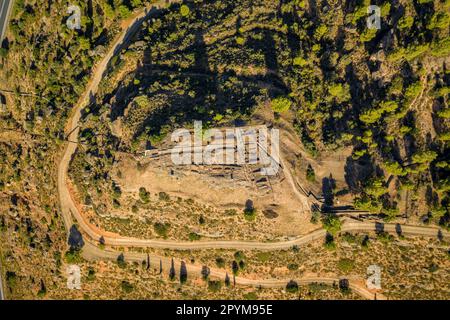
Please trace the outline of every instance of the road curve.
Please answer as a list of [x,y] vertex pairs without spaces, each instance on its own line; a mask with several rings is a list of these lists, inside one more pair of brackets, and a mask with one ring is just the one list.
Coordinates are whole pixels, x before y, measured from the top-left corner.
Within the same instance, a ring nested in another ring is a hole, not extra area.
[[[321,229],[289,241],[277,242],[230,241],[208,241],[186,242],[150,239],[151,240],[121,237],[110,237],[104,236],[105,243],[110,246],[170,249],[179,250],[212,249],[247,249],[270,250],[286,249],[296,245],[300,246],[319,239],[324,239],[326,232]],[[96,245],[102,235],[91,225],[87,222],[77,208],[66,183],[68,171],[71,159],[77,148],[77,143],[68,143],[58,166],[58,177],[57,184],[61,210],[66,230],[70,230],[74,222],[74,218],[85,237],[86,244],[83,250],[83,255],[87,260],[103,259],[116,260],[120,252],[109,250],[102,250]],[[78,126],[81,116],[81,110],[96,93],[100,82],[111,58],[125,46],[130,38],[138,29],[143,21],[153,13],[157,7],[167,5],[166,0],[155,3],[150,11],[140,12],[130,21],[129,28],[123,32],[114,42],[111,48],[106,55],[96,67],[84,93],[77,102],[72,116],[69,120],[67,129],[69,141],[77,142],[79,130]],[[439,236],[449,238],[449,233],[435,228],[429,228],[414,226],[401,226],[402,234],[435,237]],[[284,287],[290,279],[268,279],[258,280],[236,277],[236,284],[266,287]],[[343,224],[342,231],[353,232],[371,232],[381,229],[379,224],[365,222],[363,223],[352,222]],[[297,279],[298,284],[304,284],[318,282],[331,284],[338,282],[339,278],[323,278],[322,277]],[[363,297],[373,299],[373,294],[363,287],[350,280],[350,287]],[[164,269],[169,269],[171,264],[170,258],[151,255],[151,265],[162,263]],[[138,253],[126,253],[125,258],[130,261],[143,261],[147,259],[147,255]],[[186,268],[191,274],[200,275],[202,266],[190,264]],[[391,232],[399,232],[399,225],[383,224],[384,231]],[[211,276],[219,278],[225,278],[225,271],[215,269],[211,271]]]
[[[77,148],[77,143],[68,143],[58,166],[58,188],[61,210],[67,231],[73,224],[72,216],[74,217],[82,232],[94,241],[98,241],[103,236],[105,244],[113,246],[130,247],[149,247],[163,249],[187,250],[202,249],[247,249],[270,250],[285,249],[297,245],[302,245],[325,237],[326,231],[320,229],[308,234],[289,241],[275,242],[233,241],[206,241],[186,242],[151,239],[142,239],[123,237],[109,237],[102,234],[93,226],[87,222],[77,207],[66,184],[69,165],[73,155]],[[118,37],[106,55],[96,67],[84,93],[80,98],[67,127],[68,141],[78,142],[79,124],[82,109],[96,93],[99,85],[111,59],[116,54],[125,46],[130,38],[138,29],[143,21],[155,12],[155,6],[167,3],[161,0],[150,10],[138,13],[130,22],[131,26]],[[449,238],[449,233],[436,228],[413,226],[401,226],[401,231],[404,235],[442,237]],[[370,232],[379,230],[380,224],[369,222],[351,222],[343,225],[342,231],[353,232]],[[388,224],[383,224],[384,231],[391,232],[397,232],[400,225]]]
[[84,92],[79,99],[72,112],[72,116],[70,117],[66,128],[67,136],[67,140],[74,143],[66,143],[66,147],[58,167],[58,179],[57,184],[61,210],[66,228],[68,231],[73,224],[72,215],[73,215],[84,231],[91,236],[87,230],[88,226],[84,222],[76,207],[70,195],[68,187],[66,183],[68,170],[71,160],[77,148],[79,129],[79,125],[82,109],[89,103],[91,98],[95,96],[100,83],[112,57],[119,53],[127,44],[133,35],[137,32],[143,21],[155,13],[163,6],[167,6],[172,3],[179,2],[172,0],[168,1],[162,0],[153,4],[152,7],[142,10],[135,14],[125,27],[128,27],[114,41],[111,47],[105,56],[95,67],[93,71],[92,76]]
[[[341,279],[346,277],[329,276],[325,277],[307,277],[292,279],[250,279],[238,276],[233,279],[232,273],[225,270],[214,268],[210,268],[210,277],[216,279],[224,280],[228,275],[232,284],[234,281],[236,285],[249,286],[257,288],[285,288],[289,281],[294,280],[299,285],[307,285],[316,283],[320,283],[330,285],[337,285]],[[168,274],[172,266],[172,259],[168,257],[151,254],[131,252],[127,252],[122,254],[124,255],[125,261],[141,263],[144,261],[150,261],[150,269],[156,271]],[[111,250],[103,250],[88,241],[83,249],[83,255],[86,260],[104,260],[117,261],[119,253]],[[372,300],[376,299],[381,300],[388,299],[380,293],[375,294],[362,285],[362,279],[351,279],[345,278],[349,280],[350,289],[365,299]],[[203,266],[195,264],[185,264],[187,272],[189,278],[198,278],[202,277],[202,272]],[[173,261],[174,269],[177,275],[183,262],[175,259]]]

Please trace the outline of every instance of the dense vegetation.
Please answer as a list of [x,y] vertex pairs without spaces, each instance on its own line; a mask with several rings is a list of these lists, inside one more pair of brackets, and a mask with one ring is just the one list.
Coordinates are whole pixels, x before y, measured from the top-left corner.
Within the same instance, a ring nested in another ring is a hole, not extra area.
[[[405,0],[393,5],[390,1],[374,1],[381,7],[382,21],[380,30],[366,29],[367,1],[332,1],[328,4],[303,1],[285,1],[269,3],[262,1],[210,1],[200,4],[188,2],[182,6],[175,4],[146,23],[132,45],[113,61],[109,74],[103,83],[99,101],[86,110],[86,122],[81,136],[88,146],[86,153],[89,159],[96,158],[96,171],[88,166],[93,185],[108,172],[116,151],[137,153],[152,145],[157,145],[173,128],[192,125],[193,119],[202,120],[208,127],[252,122],[255,111],[269,105],[275,114],[275,122],[289,113],[294,115],[291,125],[295,127],[305,149],[314,157],[320,158],[322,152],[353,145],[354,150],[346,165],[348,187],[355,196],[355,208],[383,214],[387,221],[400,214],[409,216],[416,215],[424,222],[432,221],[445,225],[449,223],[448,110],[449,76],[447,68],[449,53],[449,1],[410,2]],[[116,123],[120,120],[121,134],[114,134],[108,122]],[[400,201],[407,202],[407,208],[399,207]],[[315,181],[310,171],[307,179]]]
[[0,99],[7,104],[0,111],[0,160],[2,164],[0,170],[0,252],[2,264],[8,267],[1,271],[8,274],[6,295],[10,298],[17,297],[45,297],[50,288],[53,292],[65,288],[64,257],[70,262],[78,257],[67,249],[67,239],[58,210],[58,200],[56,186],[56,167],[64,138],[64,127],[72,107],[83,90],[94,65],[100,58],[119,29],[121,20],[130,15],[134,7],[139,7],[150,1],[71,1],[82,8],[82,30],[69,30],[65,23],[68,18],[66,1],[59,0],[46,2],[31,0],[15,0],[8,31],[0,49]]
[[[136,153],[159,141],[175,127],[192,125],[192,119],[202,120],[210,126],[252,122],[255,110],[271,106],[276,120],[286,117],[296,129],[305,149],[314,157],[320,158],[321,153],[347,146],[354,146],[353,156],[347,159],[348,184],[355,197],[355,207],[382,213],[390,220],[400,213],[419,216],[423,222],[433,222],[449,227],[449,204],[450,78],[448,67],[450,53],[449,20],[450,0],[372,0],[383,9],[381,30],[366,29],[367,0],[326,1],[288,0],[210,0],[205,1],[187,1],[182,5],[174,4],[147,22],[131,46],[114,59],[96,102],[84,110],[81,138],[83,145],[73,162],[73,176],[78,186],[83,185],[86,204],[90,204],[89,191],[104,183],[113,196],[115,207],[120,205],[121,189],[110,181],[109,170],[117,151]],[[61,272],[64,257],[70,261],[80,258],[67,251],[66,238],[58,211],[56,184],[56,166],[64,137],[64,127],[71,109],[84,89],[92,70],[118,31],[121,22],[148,1],[134,0],[108,0],[72,1],[82,8],[82,30],[70,30],[65,26],[67,1],[16,0],[8,34],[0,49],[0,88],[7,97],[7,109],[0,112],[0,197],[1,205],[0,218],[1,254],[6,265],[6,282],[14,296],[16,288],[25,288],[28,297],[42,297],[65,282]],[[122,136],[115,135],[111,127],[118,119],[122,119]],[[169,226],[154,225],[155,232],[165,235]],[[336,228],[335,220],[324,220],[329,229]],[[146,189],[139,194],[143,202],[149,201]],[[397,204],[406,197],[407,212]],[[127,282],[122,282],[124,292],[133,287]],[[309,180],[314,181],[314,172],[308,172]],[[221,290],[212,282],[211,290]]]

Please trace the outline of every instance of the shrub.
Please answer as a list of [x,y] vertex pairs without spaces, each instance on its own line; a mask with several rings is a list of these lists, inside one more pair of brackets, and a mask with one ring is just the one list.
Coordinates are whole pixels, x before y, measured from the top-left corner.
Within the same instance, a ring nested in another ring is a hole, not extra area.
[[411,28],[414,23],[414,17],[410,16],[403,16],[398,22],[398,26],[401,30],[406,29],[407,29]]
[[259,261],[263,262],[267,262],[270,259],[271,255],[269,252],[260,252],[256,254],[257,257]]
[[381,242],[386,244],[392,242],[394,239],[394,237],[388,233],[386,232],[379,232],[377,235],[377,239]]
[[14,289],[16,287],[17,283],[17,276],[15,272],[7,271],[6,274],[6,282],[8,286],[10,289]]
[[284,97],[279,97],[272,100],[271,105],[274,112],[281,113],[287,111],[291,108],[292,102],[288,98]]
[[290,264],[288,264],[287,268],[291,271],[299,270],[297,269],[299,268],[298,264],[292,263]]
[[190,13],[190,8],[186,5],[183,4],[180,8],[180,13],[183,17],[187,17]]
[[423,54],[428,51],[429,47],[428,43],[423,45],[412,45],[406,48],[400,48],[394,51],[388,55],[387,60],[391,62],[396,62],[401,60],[404,59],[408,61],[411,61],[417,58]]
[[438,112],[438,116],[441,118],[448,119],[450,119],[450,108],[449,108],[442,110]]
[[113,208],[117,209],[121,207],[121,203],[116,199],[113,199],[112,206],[113,204]]
[[311,217],[310,222],[314,224],[317,224],[320,220],[321,213],[319,209],[315,208],[312,210],[312,214]]
[[347,22],[352,22],[350,23],[356,24],[361,18],[366,16],[367,14],[367,6],[370,5],[370,2],[364,1],[357,7],[352,15],[350,15],[346,18]]
[[257,213],[257,210],[254,208],[245,208],[244,211],[244,216],[247,221],[254,221],[256,217]]
[[443,97],[447,96],[450,92],[450,86],[445,86],[447,87],[443,87],[435,90],[435,97]]
[[127,281],[122,281],[121,286],[121,287],[123,291],[123,292],[127,293],[127,294],[132,292],[134,290],[134,286]]
[[88,270],[87,280],[90,281],[96,280],[95,279],[95,271],[93,267],[89,267]]
[[375,38],[377,31],[377,29],[367,29],[361,34],[360,39],[363,42],[368,42]]
[[347,273],[351,271],[354,267],[354,263],[353,260],[345,258],[343,258],[338,261],[338,267],[340,271]]
[[450,132],[444,132],[446,133],[442,133],[438,135],[438,139],[442,141],[450,141]]
[[347,279],[340,279],[339,282],[339,287],[340,291],[344,294],[349,294],[351,292],[349,280]]
[[388,113],[396,111],[398,108],[399,107],[397,102],[393,101],[385,101],[387,102],[382,102],[379,106],[382,111],[384,112],[388,112]]
[[315,174],[314,170],[311,165],[308,165],[307,171],[306,172],[306,176],[307,180],[311,182],[315,182]]
[[450,21],[450,17],[448,13],[444,12],[435,12],[427,26],[428,29],[431,30],[438,28],[440,29],[447,28],[449,27]]
[[395,207],[383,207],[382,212],[385,215],[384,220],[384,221],[389,222],[395,219],[399,213],[399,209]]
[[117,261],[117,263],[119,267],[123,269],[126,268],[127,264],[125,260],[124,254],[122,253],[118,256]]
[[366,235],[363,239],[361,243],[361,247],[364,249],[367,249],[368,248],[370,243],[370,239],[369,236]]
[[241,37],[237,37],[236,39],[236,43],[239,45],[244,45],[245,43],[245,38]]
[[350,244],[356,242],[356,237],[350,233],[348,233],[346,232],[343,236],[342,234],[342,239],[346,242]]
[[122,19],[125,19],[131,16],[131,12],[128,8],[128,7],[124,5],[120,5],[118,8],[119,14]]
[[209,280],[208,283],[208,290],[212,292],[219,292],[221,289],[222,285],[220,281],[216,280]]
[[324,24],[322,24],[316,29],[314,33],[314,37],[318,40],[320,40],[328,31],[328,27]]
[[40,289],[37,294],[37,295],[39,298],[43,298],[47,293],[47,290],[43,280],[41,280],[41,284]]
[[297,293],[299,289],[299,287],[297,283],[298,282],[296,282],[292,280],[291,281],[290,280],[286,286],[286,291],[290,293]]
[[377,202],[379,201],[374,200],[369,197],[365,195],[364,196],[356,198],[354,202],[355,209],[368,211],[374,213],[379,213],[381,209],[381,204]]
[[434,42],[431,47],[431,53],[433,56],[440,57],[444,57],[450,54],[450,36],[439,41]]
[[206,281],[207,280],[208,280],[210,273],[210,268],[206,267],[208,266],[203,266],[202,269],[201,273],[202,275],[202,279]]
[[192,241],[197,241],[201,239],[201,236],[196,233],[192,232],[189,235],[189,240]]
[[390,174],[398,176],[404,176],[408,173],[406,171],[398,162],[394,161],[389,161],[384,164],[386,171]]
[[156,233],[160,236],[165,237],[167,236],[167,232],[168,232],[170,228],[170,224],[168,223],[163,223],[157,222],[155,223],[154,224],[154,229]]
[[413,163],[417,163],[419,164],[426,163],[430,163],[437,158],[437,153],[433,151],[422,151],[424,152],[419,152],[413,155],[412,158]]
[[324,247],[328,250],[334,250],[336,249],[336,245],[334,241],[335,240],[327,240],[326,242],[325,240]]
[[160,192],[159,195],[159,199],[163,201],[170,201],[170,197],[167,193],[163,192]]
[[244,299],[249,300],[257,300],[258,298],[257,294],[254,292],[250,292],[248,293],[247,293],[243,295]]
[[335,235],[337,233],[341,230],[341,222],[337,216],[331,214],[327,214],[323,219],[322,221],[324,229],[328,231],[331,235]]
[[372,178],[367,182],[365,187],[364,188],[364,192],[367,194],[376,198],[378,198],[388,192],[387,187],[386,189],[385,184],[383,178]]
[[410,101],[417,97],[420,93],[421,92],[423,87],[421,82],[419,81],[416,82],[412,84],[406,89],[405,96],[406,97],[408,101]]
[[139,196],[142,202],[144,203],[148,203],[150,200],[150,195],[144,187],[141,187],[139,190]]
[[237,259],[235,260],[239,262],[245,259],[245,256],[243,252],[241,251],[237,251],[236,253],[235,251],[234,258]]
[[8,50],[5,48],[0,48],[0,57],[2,58],[6,58],[6,57],[8,54]]
[[224,268],[225,266],[225,261],[222,257],[218,257],[217,259],[216,257],[216,264],[218,268]]
[[325,284],[321,283],[312,283],[308,285],[309,290],[312,292],[317,292],[324,291],[329,289],[329,286]]
[[350,89],[348,85],[344,85],[340,83],[336,84],[334,84],[329,87],[329,93],[332,97],[336,98],[337,101],[341,102],[346,101],[350,99]]
[[294,57],[293,64],[295,66],[303,67],[307,65],[308,65],[308,61],[305,59],[301,57],[296,57],[295,59]]
[[375,123],[381,118],[383,113],[382,110],[378,109],[372,109],[366,111],[359,116],[359,119],[363,122],[367,124],[371,124]]
[[77,249],[71,249],[65,253],[65,261],[69,264],[76,264],[80,262],[81,260],[81,251]]
[[403,135],[401,136],[405,136],[407,134],[411,133],[413,129],[411,127],[405,126],[401,126],[399,130],[399,132]]

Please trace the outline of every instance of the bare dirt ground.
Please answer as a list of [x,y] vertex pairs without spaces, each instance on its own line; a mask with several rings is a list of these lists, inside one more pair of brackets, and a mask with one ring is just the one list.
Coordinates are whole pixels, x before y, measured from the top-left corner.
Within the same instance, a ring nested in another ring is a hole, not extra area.
[[[115,167],[112,173],[112,178],[120,187],[124,197],[130,199],[129,203],[139,201],[139,189],[143,187],[152,195],[166,193],[173,199],[192,200],[196,203],[196,207],[183,206],[181,201],[164,206],[157,205],[130,215],[130,206],[125,205],[118,208],[111,208],[109,216],[124,221],[129,218],[142,222],[149,221],[148,230],[153,228],[153,222],[169,222],[181,231],[173,234],[168,238],[184,238],[180,235],[192,232],[216,238],[268,240],[305,234],[318,227],[310,222],[312,198],[307,196],[303,190],[310,191],[319,196],[322,192],[322,180],[332,177],[339,189],[345,187],[345,164],[352,151],[348,148],[314,158],[304,151],[298,135],[285,119],[273,120],[273,113],[268,106],[262,106],[256,114],[254,124],[269,123],[275,122],[274,127],[280,128],[282,176],[279,180],[268,178],[271,183],[271,191],[263,194],[248,181],[214,177],[190,166],[171,167],[170,156],[159,160],[145,158],[139,161],[127,154],[120,154],[116,159]],[[252,201],[259,214],[257,223],[249,224],[243,217],[243,211],[248,200]],[[214,223],[206,227],[198,228],[196,221],[200,214]],[[315,182],[306,181],[306,169],[309,164],[313,167],[316,177]],[[105,223],[105,219],[100,219],[99,223],[114,232],[118,232],[111,222]],[[228,217],[224,212],[231,209],[236,211],[238,217]],[[276,218],[267,218],[262,214],[268,211],[276,212]],[[351,202],[349,196],[340,203]],[[147,238],[153,233],[145,232]],[[180,225],[180,215],[182,215],[182,222]]]
[[[117,166],[121,172],[121,178],[115,176],[116,180],[121,187],[123,192],[133,194],[138,194],[139,188],[143,187],[151,193],[165,192],[172,197],[180,197],[184,199],[193,199],[197,202],[210,206],[222,212],[228,209],[235,209],[241,216],[247,200],[253,201],[255,207],[260,213],[269,208],[276,211],[278,215],[274,222],[265,226],[269,229],[264,231],[277,235],[297,235],[306,233],[316,228],[309,223],[310,217],[309,212],[304,203],[297,197],[287,179],[278,184],[272,185],[273,191],[263,197],[253,188],[230,181],[222,183],[218,180],[202,174],[184,171],[182,175],[170,175],[168,171],[152,166],[152,162],[148,162],[144,170],[139,170],[136,161],[128,157],[120,160]],[[265,227],[259,223],[255,228]]]

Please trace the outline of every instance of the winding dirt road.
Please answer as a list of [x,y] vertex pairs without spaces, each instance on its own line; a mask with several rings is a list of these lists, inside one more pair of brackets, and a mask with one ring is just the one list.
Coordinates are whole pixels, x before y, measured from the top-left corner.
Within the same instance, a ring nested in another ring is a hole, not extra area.
[[[233,284],[234,281],[237,285],[256,287],[254,288],[285,288],[289,281],[294,280],[299,285],[306,285],[318,283],[336,286],[342,278],[349,280],[349,285],[352,290],[363,298],[370,300],[386,300],[385,296],[379,293],[375,293],[370,291],[364,286],[364,282],[357,278],[353,278],[349,279],[345,277],[339,278],[338,276],[316,277],[306,277],[294,279],[250,279],[238,276],[233,279],[232,275],[223,269],[210,268],[210,277],[223,280],[228,276]],[[157,273],[161,271],[168,274],[172,266],[172,259],[168,257],[144,253],[129,252],[123,253],[126,261],[139,263],[150,260],[150,269]],[[89,242],[87,242],[83,249],[83,256],[88,260],[105,260],[116,261],[119,253],[115,251],[103,250]],[[187,272],[189,277],[200,278],[203,266],[196,264],[185,264]],[[174,260],[173,264],[176,274],[180,270],[182,261]]]
[[[83,256],[89,260],[105,259],[110,260],[116,260],[120,252],[109,249],[102,250],[97,246],[99,240],[103,235],[106,245],[118,247],[133,247],[184,250],[213,249],[235,249],[278,250],[304,245],[312,241],[324,239],[326,234],[325,230],[321,229],[289,241],[277,242],[229,241],[207,241],[185,242],[165,240],[127,238],[106,236],[103,232],[87,222],[73,200],[67,184],[67,178],[70,162],[77,148],[81,111],[95,95],[104,74],[112,57],[124,48],[133,35],[139,28],[144,20],[156,12],[158,7],[167,6],[166,1],[159,1],[149,10],[139,13],[125,25],[126,29],[119,35],[106,55],[96,67],[84,93],[74,107],[73,114],[69,120],[66,129],[68,140],[75,143],[67,143],[58,167],[58,191],[62,215],[66,230],[70,230],[75,220],[80,230],[84,235],[86,244],[83,248]],[[406,235],[448,238],[450,233],[434,228],[428,228],[416,226],[401,226],[401,232]],[[248,279],[236,276],[236,284],[260,287],[284,287],[290,279]],[[373,223],[364,223],[351,222],[343,224],[342,231],[355,232],[372,232],[380,229],[380,225]],[[313,277],[309,278],[293,279],[300,284],[320,283],[335,284],[340,280],[336,277]],[[170,269],[172,260],[166,257],[150,255],[151,267],[159,268],[161,263],[165,272]],[[350,287],[364,298],[373,299],[374,295],[358,282],[350,279]],[[147,254],[137,253],[124,253],[126,260],[143,262],[147,260]],[[190,275],[200,276],[203,266],[188,264],[187,269]],[[222,279],[226,277],[226,271],[217,269],[211,269],[211,276]],[[399,225],[383,224],[384,231],[391,232],[399,232]],[[175,261],[175,266],[181,266],[181,261]],[[376,296],[380,299],[385,298],[381,295]]]

